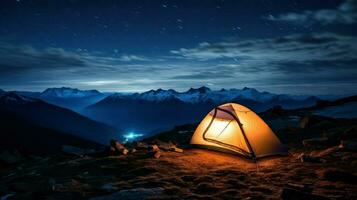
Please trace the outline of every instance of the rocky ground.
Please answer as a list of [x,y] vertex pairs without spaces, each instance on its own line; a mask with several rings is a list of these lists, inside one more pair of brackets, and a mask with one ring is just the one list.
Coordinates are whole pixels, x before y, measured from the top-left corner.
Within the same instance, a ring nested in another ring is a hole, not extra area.
[[[357,199],[357,149],[356,145],[357,125],[354,120],[344,120],[328,119],[315,116],[301,117],[296,126],[289,126],[276,131],[281,140],[290,147],[289,156],[260,159],[257,163],[233,155],[189,147],[188,141],[195,126],[190,125],[178,127],[171,131],[157,135],[142,142],[123,145],[115,141],[111,141],[111,147],[103,151],[94,152],[70,147],[66,147],[63,154],[36,157],[32,156],[16,160],[19,156],[13,153],[1,157],[15,162],[0,165],[0,199],[175,199],[325,199]],[[289,117],[281,113],[273,117],[265,119],[272,121],[278,117],[286,121]]]

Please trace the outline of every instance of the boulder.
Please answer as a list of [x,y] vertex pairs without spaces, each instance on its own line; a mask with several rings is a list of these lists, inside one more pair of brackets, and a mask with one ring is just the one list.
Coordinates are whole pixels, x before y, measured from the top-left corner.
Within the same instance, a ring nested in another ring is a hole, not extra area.
[[114,154],[117,155],[126,155],[130,152],[129,151],[124,145],[120,143],[116,140],[111,140],[110,145],[111,145],[110,150],[113,153],[114,150]]
[[149,149],[149,145],[143,142],[138,141],[134,143],[135,148],[138,149]]
[[158,145],[154,144],[155,145],[151,145],[150,148],[151,151],[156,152],[160,151],[160,149]]
[[183,149],[177,148],[179,147],[173,146],[175,147],[172,147],[168,150],[180,153],[183,153]]
[[329,156],[335,153],[340,151],[340,147],[338,146],[333,146],[335,147],[327,148],[327,149],[315,152],[313,152],[309,155],[322,158],[325,157]]
[[299,123],[299,127],[302,128],[306,128],[309,124],[309,123],[311,120],[309,116],[306,116],[302,118],[301,119]]
[[155,159],[156,158],[160,158],[161,156],[161,152],[160,151],[156,151],[154,154]]
[[176,146],[170,142],[157,141],[157,146],[161,149],[166,151],[170,151],[171,148]]
[[341,149],[349,151],[357,151],[357,142],[355,141],[350,141],[342,140],[340,145],[339,146]]

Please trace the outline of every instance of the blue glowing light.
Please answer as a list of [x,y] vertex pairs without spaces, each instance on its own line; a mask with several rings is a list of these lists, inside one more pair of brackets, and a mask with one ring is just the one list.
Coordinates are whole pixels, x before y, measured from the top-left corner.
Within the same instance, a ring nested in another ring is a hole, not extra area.
[[125,138],[125,142],[132,141],[136,139],[134,138],[142,137],[143,135],[144,134],[139,134],[131,132],[122,136]]

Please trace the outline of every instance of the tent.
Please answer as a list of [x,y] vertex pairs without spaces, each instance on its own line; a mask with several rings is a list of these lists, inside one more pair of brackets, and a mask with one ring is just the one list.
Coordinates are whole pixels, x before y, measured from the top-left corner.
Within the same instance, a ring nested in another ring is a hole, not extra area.
[[222,105],[215,108],[204,118],[195,131],[191,139],[191,145],[197,145],[212,149],[237,153],[250,158],[254,159],[266,156],[287,154],[286,148],[283,147],[279,140],[271,129],[255,112],[241,105],[233,103],[229,103]]

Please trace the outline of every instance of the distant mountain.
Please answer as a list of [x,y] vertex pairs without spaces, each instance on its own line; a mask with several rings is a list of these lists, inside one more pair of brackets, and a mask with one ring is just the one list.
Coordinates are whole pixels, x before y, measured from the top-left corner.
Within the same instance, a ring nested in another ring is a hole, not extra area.
[[212,90],[206,87],[201,87],[196,89],[192,88],[185,92],[178,92],[172,89],[168,90],[159,89],[157,90],[152,90],[145,92],[141,93],[137,93],[126,95],[121,94],[117,95],[115,94],[111,97],[118,97],[130,99],[153,101],[157,102],[170,100],[171,99],[177,99],[187,103],[191,103],[193,104],[205,102],[211,102],[217,104],[221,104],[226,102],[239,101],[250,101],[260,103],[279,104],[286,108],[304,107],[307,105],[314,105],[315,101],[319,100],[319,98],[310,96],[298,95],[289,95],[281,94],[283,95],[274,94],[267,92],[260,92],[254,88],[232,89],[228,90],[224,89],[216,91],[212,91]]
[[98,102],[83,109],[82,114],[94,119],[117,127],[121,127],[127,130],[139,130],[147,133],[156,129],[171,128],[176,125],[197,122],[203,118],[211,109],[220,104],[228,102],[233,102],[242,104],[252,109],[257,112],[263,111],[280,104],[284,108],[292,109],[314,105],[319,99],[316,97],[308,96],[286,95],[279,95],[266,92],[260,92],[253,88],[236,89],[213,91],[205,86],[198,88],[191,88],[185,92],[178,92],[172,89],[168,90],[158,89],[141,93],[127,94],[113,94]]
[[1,139],[0,142],[0,151],[5,150],[16,150],[26,154],[46,154],[57,153],[61,151],[63,145],[68,145],[75,146],[81,148],[98,148],[102,146],[94,142],[77,137],[68,133],[58,131],[48,128],[34,124],[31,122],[27,121],[13,112],[2,109],[0,109],[0,125],[1,129],[0,134]]
[[85,107],[86,107],[103,99],[109,95],[110,94],[103,94],[96,90],[80,90],[72,88],[64,87],[60,88],[49,88],[37,95],[33,96],[55,105],[73,110],[79,112]]
[[101,94],[99,91],[95,90],[81,90],[74,88],[64,87],[60,87],[62,88],[49,88],[42,92],[40,96],[43,97],[50,97],[69,98],[81,98],[85,97],[98,95]]
[[16,116],[35,125],[74,135],[75,136],[105,144],[116,135],[116,129],[90,119],[72,111],[67,109],[56,106],[35,98],[27,97],[12,92],[1,95],[0,100],[0,110],[8,113],[12,113]]
[[337,118],[357,118],[357,95],[353,96],[347,97],[332,101],[322,100],[318,101],[315,106],[308,108],[303,109],[303,110],[307,110],[313,112],[314,114],[328,117]]
[[[83,110],[83,114],[95,120],[117,127],[123,127],[126,131],[131,132],[145,133],[146,134],[155,130],[159,129],[163,130],[168,129],[176,125],[191,122],[196,122],[203,117],[208,111],[214,107],[213,102],[203,102],[199,104],[195,104],[184,102],[174,97],[170,96],[164,99],[157,101],[143,99],[143,97],[136,98],[137,94],[129,96],[124,96],[112,95],[97,103],[90,106]],[[143,95],[147,98],[146,94]]]

